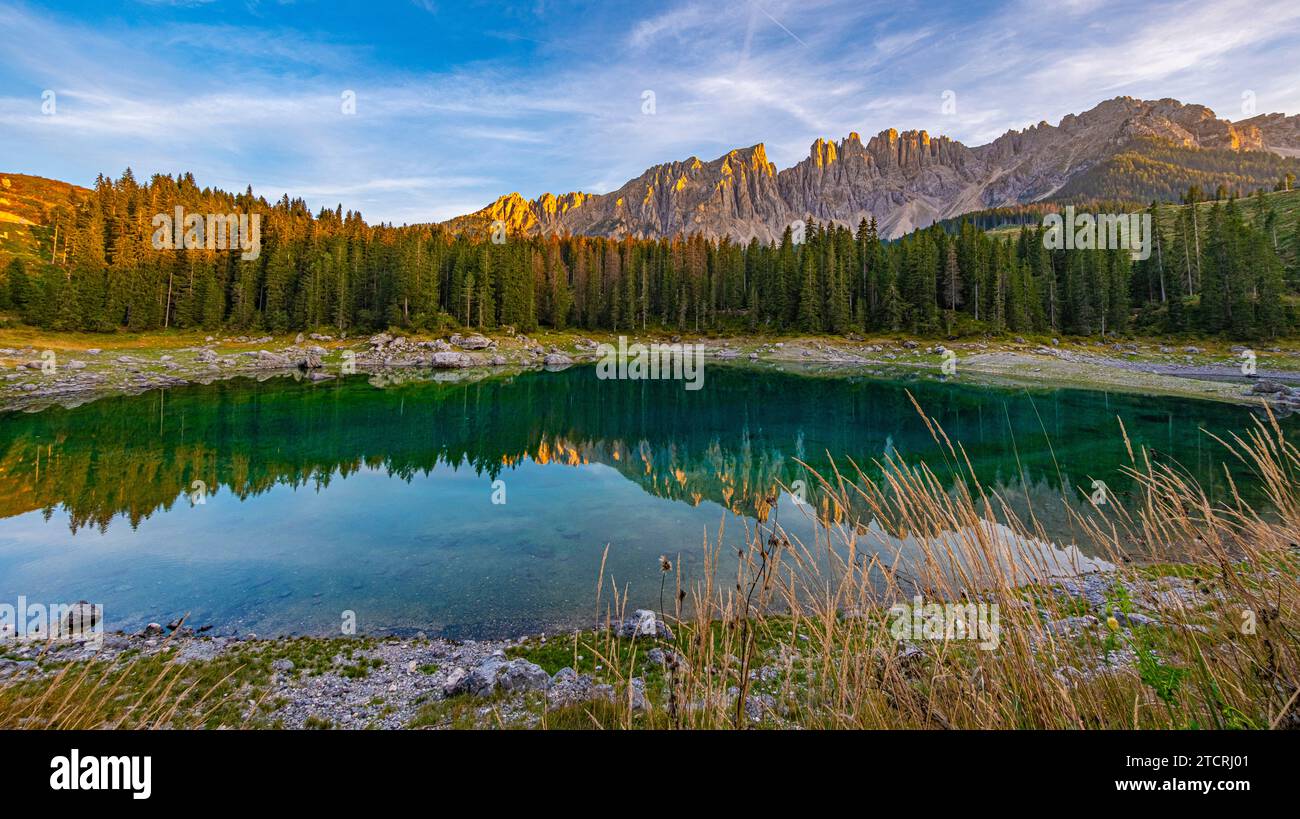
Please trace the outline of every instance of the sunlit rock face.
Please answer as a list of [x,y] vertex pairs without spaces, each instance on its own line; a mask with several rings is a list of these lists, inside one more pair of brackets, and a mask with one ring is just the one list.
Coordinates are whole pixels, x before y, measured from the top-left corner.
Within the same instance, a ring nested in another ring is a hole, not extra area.
[[779,240],[787,227],[797,220],[839,223],[854,228],[864,219],[876,219],[881,234],[891,238],[976,209],[1029,203],[1050,197],[1072,179],[1141,139],[1159,139],[1187,148],[1262,151],[1300,157],[1300,116],[1263,115],[1233,123],[1204,107],[1167,99],[1150,101],[1118,96],[1078,115],[1067,115],[1055,126],[1042,122],[975,148],[924,130],[884,130],[864,142],[856,132],[837,141],[816,138],[806,158],[779,172],[761,144],[731,151],[708,162],[695,157],[655,166],[608,194],[545,194],[531,201],[513,192],[477,212],[449,221],[453,230],[480,231],[499,221],[513,234],[578,234],[612,237],[661,238],[695,233],[742,242]]
[[1257,129],[1265,149],[1283,156],[1300,157],[1300,115],[1287,116],[1279,113],[1261,115],[1235,123],[1238,128],[1252,127]]

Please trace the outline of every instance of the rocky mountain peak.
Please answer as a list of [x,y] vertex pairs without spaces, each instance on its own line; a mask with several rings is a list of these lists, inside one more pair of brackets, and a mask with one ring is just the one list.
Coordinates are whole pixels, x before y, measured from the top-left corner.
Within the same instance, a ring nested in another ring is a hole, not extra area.
[[748,148],[742,149],[734,149],[719,159],[722,163],[721,167],[725,173],[732,173],[738,170],[749,170],[769,176],[774,176],[777,171],[775,164],[768,161],[764,143],[759,143]]
[[1235,123],[1220,118],[1209,108],[1172,99],[1146,100],[1118,95],[1078,114],[1066,114],[1055,126],[1044,120],[1021,130],[1010,130],[991,142],[975,148],[926,130],[883,129],[864,144],[856,131],[837,142],[820,136],[811,143],[807,158],[779,172],[762,143],[730,151],[708,162],[696,157],[655,165],[610,194],[545,194],[531,203],[517,193],[502,197],[478,213],[452,221],[452,226],[500,218],[513,231],[528,233],[579,233],[592,235],[657,237],[696,232],[740,240],[777,240],[792,220],[810,218],[854,226],[863,218],[875,218],[884,236],[895,237],[934,221],[978,209],[1038,201],[1054,194],[1071,180],[1139,141],[1154,138],[1192,149],[1263,150],[1300,157],[1300,116],[1263,115]]
[[837,156],[837,150],[834,142],[818,137],[812,144],[810,150],[810,159],[819,167],[823,167],[834,163]]
[[531,232],[536,226],[538,221],[532,204],[516,191],[498,198],[482,212],[488,222],[499,221],[504,222],[510,232]]
[[579,207],[588,199],[590,195],[577,191],[556,196],[550,193],[545,193],[535,201],[535,205],[541,212],[549,216],[561,216],[570,210]]

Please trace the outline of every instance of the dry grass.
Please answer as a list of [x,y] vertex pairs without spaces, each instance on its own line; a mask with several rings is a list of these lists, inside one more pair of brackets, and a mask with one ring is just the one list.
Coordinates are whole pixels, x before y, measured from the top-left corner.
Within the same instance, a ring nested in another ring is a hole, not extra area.
[[224,663],[185,663],[172,651],[169,637],[155,655],[134,654],[118,662],[64,662],[48,677],[11,682],[0,688],[0,728],[74,730],[130,728],[151,729],[244,724],[258,709],[246,700],[246,666],[233,658]]
[[[950,489],[930,467],[877,463],[885,478],[873,483],[855,466],[820,477],[820,515],[833,535],[825,541],[804,545],[776,526],[747,531],[736,577],[717,577],[717,551],[706,546],[706,580],[679,592],[667,619],[674,623],[676,656],[656,686],[663,698],[643,714],[624,707],[585,711],[588,722],[606,727],[714,728],[765,725],[816,728],[1270,728],[1299,725],[1300,660],[1297,615],[1300,598],[1300,453],[1269,416],[1248,433],[1221,442],[1229,456],[1245,463],[1268,494],[1267,510],[1252,509],[1233,492],[1230,503],[1215,505],[1188,476],[1129,447],[1129,474],[1137,483],[1136,502],[1128,512],[1110,503],[1074,516],[1096,550],[1116,565],[1111,592],[1093,628],[1063,629],[1058,624],[1089,609],[1087,602],[1055,589],[1062,567],[1027,544],[1049,540],[1034,520],[1018,521],[1003,498],[981,488],[963,452],[927,417],[932,435],[946,447]],[[928,601],[996,602],[1000,613],[1000,643],[994,651],[960,638],[901,642],[891,635],[889,606],[918,594]],[[623,693],[647,646],[614,638],[609,630],[580,646],[612,671]],[[876,551],[882,541],[864,522],[919,547],[907,555]],[[626,604],[616,588],[606,616],[621,617]],[[1153,625],[1127,620],[1129,613],[1151,615]]]

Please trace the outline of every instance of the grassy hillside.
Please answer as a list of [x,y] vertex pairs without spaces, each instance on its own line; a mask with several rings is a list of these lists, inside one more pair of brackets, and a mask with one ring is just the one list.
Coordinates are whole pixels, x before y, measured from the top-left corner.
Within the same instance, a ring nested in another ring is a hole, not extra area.
[[51,214],[56,208],[73,206],[83,197],[90,194],[89,190],[64,182],[20,174],[0,173],[0,270],[13,256],[39,257],[48,262],[52,243],[51,230],[47,227],[51,222]]
[[1270,189],[1288,172],[1300,177],[1300,160],[1262,151],[1241,151],[1188,148],[1165,140],[1141,139],[1132,142],[1121,151],[1074,177],[1051,197],[1052,201],[1078,204],[1100,200],[1148,202],[1155,201],[1178,201],[1191,186],[1198,186],[1210,195],[1221,186],[1244,197],[1261,188]]
[[[1297,248],[1297,224],[1300,219],[1300,189],[1284,192],[1267,192],[1264,199],[1277,215],[1276,228],[1277,247],[1283,259],[1294,259]],[[1177,204],[1157,205],[1157,219],[1162,230],[1169,236],[1174,232],[1182,213],[1188,206]],[[1239,206],[1246,221],[1253,224],[1256,219],[1256,209],[1253,196],[1239,201]],[[1206,224],[1209,212],[1215,206],[1215,201],[1199,202],[1196,206],[1201,225]]]
[[[1277,216],[1277,246],[1283,259],[1293,259],[1297,246],[1297,224],[1300,219],[1300,189],[1285,192],[1271,191],[1265,193],[1265,200]],[[1156,212],[1159,225],[1166,235],[1172,235],[1176,230],[1181,214],[1190,206],[1174,203],[1158,204]],[[1003,224],[985,230],[987,234],[998,237],[1014,236],[1020,232],[1021,224]],[[1256,210],[1253,196],[1239,200],[1239,206],[1246,221],[1252,223],[1256,220]],[[1041,224],[1041,214],[1027,212],[1014,214],[1014,221],[1036,225]],[[1203,226],[1216,201],[1212,200],[1197,203],[1196,207]],[[1087,207],[1088,211],[1111,212],[1107,207]],[[1055,212],[1061,206],[1053,205],[1043,212]],[[1128,211],[1138,208],[1129,206]],[[1008,216],[1008,221],[1013,221],[1012,216]],[[961,219],[953,221],[959,224]]]

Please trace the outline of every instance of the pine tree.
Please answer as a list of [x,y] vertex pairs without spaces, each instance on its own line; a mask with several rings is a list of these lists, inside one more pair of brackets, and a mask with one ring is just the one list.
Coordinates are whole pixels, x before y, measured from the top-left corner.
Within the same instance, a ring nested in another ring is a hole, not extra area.
[[828,320],[830,333],[845,334],[850,331],[852,324],[849,290],[845,274],[840,268],[834,257],[829,260],[828,283],[829,292],[828,303]]
[[964,286],[958,261],[956,242],[948,242],[947,247],[944,270],[942,293],[944,308],[951,311],[959,310],[964,304]]
[[813,253],[806,245],[801,252],[802,264],[802,275],[798,295],[798,311],[797,326],[800,331],[806,333],[817,333],[822,331],[821,298],[818,285],[816,264]]
[[25,315],[28,305],[31,300],[30,283],[25,264],[20,258],[14,257],[9,262],[6,268],[6,279],[3,297],[3,301],[5,309],[13,309]]
[[1254,254],[1259,264],[1258,305],[1256,329],[1259,335],[1268,338],[1275,338],[1288,332],[1283,300],[1285,287],[1281,263],[1277,256],[1271,252],[1267,235],[1257,234],[1255,238]]
[[1300,212],[1297,212],[1296,222],[1292,236],[1292,258],[1289,287],[1294,288],[1300,287]]
[[289,308],[295,272],[289,249],[285,244],[279,244],[271,251],[265,273],[265,297],[263,309],[264,319],[262,324],[268,330],[274,333],[282,333],[290,328]]
[[1124,249],[1113,249],[1105,251],[1107,255],[1106,306],[1106,331],[1112,333],[1122,333],[1127,331],[1129,320],[1129,298],[1131,270],[1131,251]]
[[[55,329],[103,331],[159,328],[264,329],[278,332],[334,326],[339,333],[396,327],[439,331],[450,323],[485,328],[507,325],[529,333],[538,326],[618,330],[664,328],[715,330],[741,315],[751,330],[826,332],[962,329],[1071,332],[1091,335],[1123,332],[1136,316],[1139,329],[1198,330],[1246,339],[1289,333],[1287,305],[1300,285],[1300,224],[1279,224],[1277,200],[1257,194],[1248,204],[1228,199],[1196,212],[1189,203],[1161,225],[1153,204],[1152,255],[1135,263],[1124,253],[1102,250],[1048,250],[1023,211],[1012,212],[1025,226],[1012,238],[996,238],[984,230],[1005,224],[1006,212],[963,217],[951,236],[938,224],[885,243],[872,219],[862,219],[855,229],[809,221],[805,242],[796,246],[788,228],[778,242],[737,244],[696,234],[655,240],[511,236],[504,246],[438,226],[367,225],[359,214],[339,207],[312,215],[301,200],[265,201],[248,190],[238,195],[198,187],[191,176],[155,176],[142,185],[128,172],[116,181],[103,177],[77,206],[51,213],[51,241],[34,260],[8,263],[0,283],[0,307],[15,311],[27,322]],[[262,254],[254,260],[217,248],[159,249],[152,245],[150,214],[171,214],[178,203],[190,214],[258,213],[263,226]],[[1204,198],[1194,187],[1183,198],[1192,204]]]
[[1166,333],[1184,333],[1188,328],[1188,321],[1184,299],[1182,277],[1175,275],[1169,277],[1166,302],[1166,315],[1164,327]]
[[945,261],[941,294],[946,312],[947,333],[951,334],[956,311],[963,305],[963,286],[957,252],[956,242],[948,242]]
[[467,323],[482,329],[495,325],[496,305],[492,272],[491,252],[488,248],[494,246],[489,244],[481,247],[478,270],[474,280],[474,287],[472,293],[471,321]]

